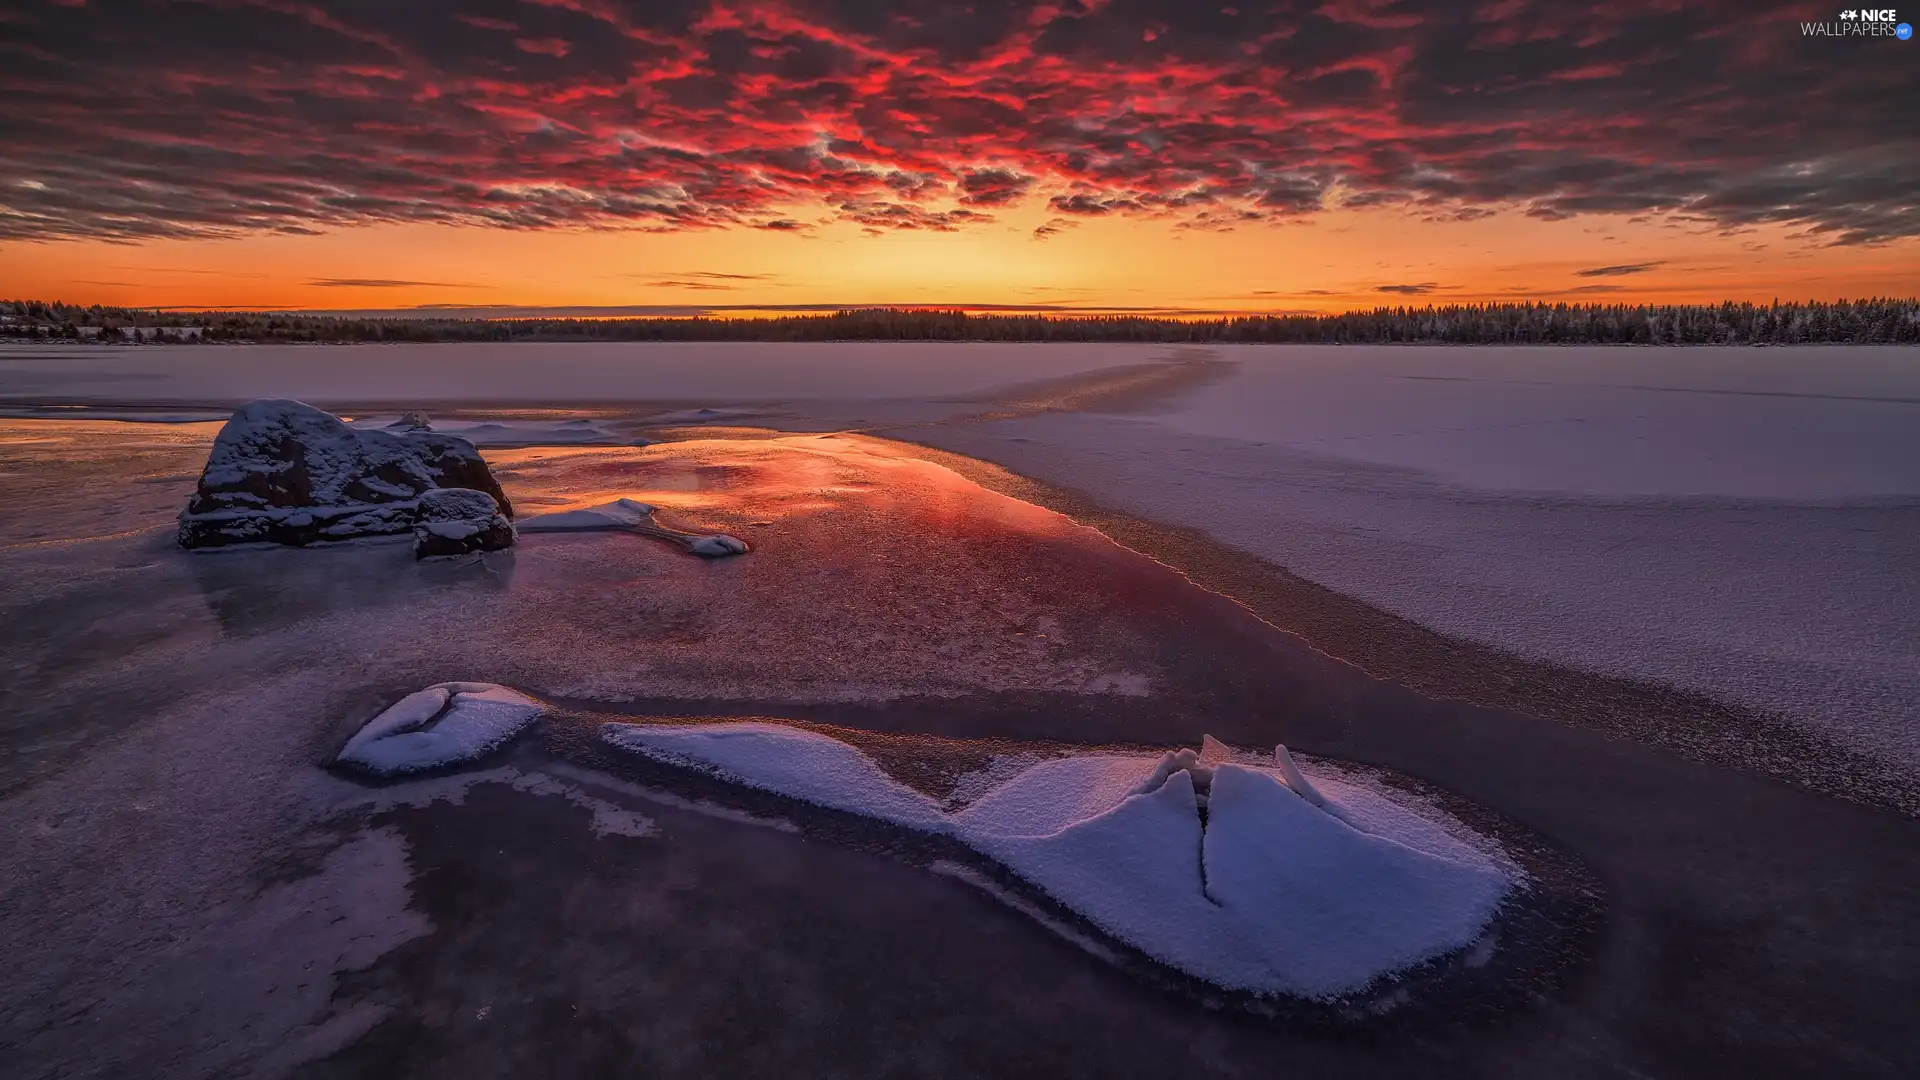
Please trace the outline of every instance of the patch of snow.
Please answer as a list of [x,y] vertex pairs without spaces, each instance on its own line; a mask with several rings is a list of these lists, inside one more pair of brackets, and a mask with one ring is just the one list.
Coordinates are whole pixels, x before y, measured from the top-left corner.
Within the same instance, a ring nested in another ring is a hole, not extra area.
[[860,750],[824,735],[771,722],[701,725],[609,724],[602,735],[610,745],[808,802],[960,839],[1108,932],[1170,967],[1232,990],[1328,998],[1359,990],[1381,976],[1473,944],[1512,884],[1513,872],[1483,844],[1466,843],[1419,812],[1330,778],[1315,784],[1277,747],[1272,769],[1243,765],[1217,740],[1156,759],[1140,755],[1094,754],[1040,761],[991,788],[963,809],[946,814],[933,800],[895,781]]
[[716,558],[742,554],[750,549],[745,542],[728,535],[687,533],[660,525],[654,518],[655,507],[629,498],[621,498],[610,502],[588,507],[531,516],[518,523],[518,532],[630,531],[675,542],[694,555]]
[[830,808],[924,829],[940,830],[943,817],[930,799],[892,779],[860,750],[827,736],[774,723],[745,722],[702,725],[608,724],[603,730],[603,739],[612,746],[682,767],[693,767],[731,781]]
[[517,527],[520,532],[611,530],[652,524],[653,506],[626,497],[611,502],[586,508],[529,516],[518,522]]
[[1029,768],[1048,759],[1045,755],[1020,753],[995,755],[984,767],[957,777],[945,801],[945,805],[950,811],[968,806]]
[[982,834],[1017,836],[1049,835],[1113,809],[1139,790],[1144,779],[1154,771],[1148,759],[1130,755],[1086,755],[1045,760],[1016,774],[953,816],[962,830]]
[[749,549],[744,542],[734,537],[723,534],[714,534],[694,538],[687,545],[690,552],[704,557],[715,558],[745,553]]
[[366,724],[341,750],[335,761],[385,777],[450,766],[475,760],[511,740],[545,711],[543,704],[508,688],[488,683],[450,682],[432,686],[407,696]]
[[1508,887],[1505,874],[1470,851],[1455,859],[1437,857],[1387,837],[1360,832],[1294,794],[1269,776],[1240,765],[1223,764],[1215,769],[1203,850],[1207,895],[1246,930],[1234,938],[1302,994],[1325,997],[1355,987],[1357,976],[1407,967],[1436,955],[1435,942],[1445,942],[1447,951],[1473,943]]

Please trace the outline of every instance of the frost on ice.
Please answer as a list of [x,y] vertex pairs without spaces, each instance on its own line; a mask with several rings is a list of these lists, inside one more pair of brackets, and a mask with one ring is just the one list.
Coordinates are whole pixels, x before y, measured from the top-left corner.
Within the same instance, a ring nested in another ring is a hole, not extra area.
[[688,533],[663,526],[656,520],[654,506],[627,498],[621,498],[610,502],[583,508],[532,516],[518,523],[518,531],[523,532],[628,531],[671,541],[692,554],[713,558],[746,553],[749,549],[745,542],[729,535]]
[[470,762],[504,745],[533,722],[544,710],[542,703],[503,686],[489,683],[451,682],[433,685],[406,696],[367,723],[336,756],[335,763],[386,778]]
[[180,519],[179,542],[189,548],[260,542],[298,545],[408,532],[416,522],[418,497],[436,488],[468,488],[491,495],[503,515],[511,517],[511,504],[476,449],[466,440],[422,427],[358,430],[324,411],[294,400],[259,400],[237,409],[218,434],[197,490]]
[[1512,883],[1503,864],[1439,824],[1371,790],[1331,778],[1311,782],[1280,746],[1271,766],[1243,763],[1216,740],[1162,757],[1097,754],[1048,760],[1029,766],[954,813],[891,778],[860,750],[824,735],[767,722],[701,725],[608,724],[602,736],[610,745],[816,804],[955,838],[999,862],[1095,924],[1162,963],[1227,989],[1328,999],[1362,989],[1381,976],[1465,947],[1479,936]]

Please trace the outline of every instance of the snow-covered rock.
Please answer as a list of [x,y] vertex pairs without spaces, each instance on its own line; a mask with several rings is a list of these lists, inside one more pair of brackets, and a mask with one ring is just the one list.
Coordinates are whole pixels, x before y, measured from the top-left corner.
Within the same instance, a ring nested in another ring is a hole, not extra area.
[[417,501],[417,514],[414,529],[414,550],[417,559],[463,555],[474,552],[501,550],[511,546],[517,538],[513,524],[499,509],[492,496],[485,492],[462,488],[441,488],[424,492]]
[[746,553],[750,548],[744,541],[730,535],[689,533],[659,525],[652,505],[621,497],[614,501],[593,506],[532,516],[518,523],[519,532],[629,531],[674,542],[690,553],[710,558],[716,558]]
[[402,698],[365,725],[336,756],[335,763],[386,778],[470,762],[504,745],[533,722],[544,710],[542,703],[505,687],[489,683],[453,682],[436,684]]
[[396,420],[385,425],[385,429],[391,431],[424,431],[433,430],[429,417],[425,412],[415,410],[406,412]]
[[264,542],[297,545],[407,532],[416,522],[418,497],[435,488],[469,488],[493,497],[500,513],[511,516],[511,505],[474,446],[462,438],[425,429],[357,430],[331,414],[294,400],[260,400],[237,409],[218,435],[196,492],[180,519],[179,542],[189,548]]
[[771,722],[698,725],[607,724],[602,738],[613,746],[817,804],[955,838],[1000,863],[1093,923],[1162,963],[1219,986],[1254,993],[1330,998],[1361,990],[1380,977],[1467,946],[1478,938],[1513,883],[1505,864],[1459,836],[1460,829],[1372,790],[1331,778],[1311,782],[1280,746],[1271,767],[1243,763],[1216,740],[1160,757],[1100,754],[1046,760],[1030,766],[951,814],[930,798],[894,780],[860,750],[824,735]]

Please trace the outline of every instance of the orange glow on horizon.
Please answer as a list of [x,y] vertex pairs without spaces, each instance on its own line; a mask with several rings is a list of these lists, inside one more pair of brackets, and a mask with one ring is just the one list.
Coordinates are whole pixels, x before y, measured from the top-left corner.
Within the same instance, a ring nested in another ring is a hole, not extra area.
[[855,306],[979,306],[1076,312],[1134,312],[1183,316],[1343,311],[1387,306],[1530,300],[1603,303],[1809,300],[1920,293],[1920,240],[1862,247],[1827,247],[1784,226],[1727,232],[1684,222],[1593,216],[1547,222],[1511,212],[1468,222],[1432,222],[1391,210],[1333,210],[1287,225],[1253,224],[1225,233],[1178,229],[1170,220],[1093,219],[1041,241],[1032,236],[1045,211],[1013,209],[996,222],[948,233],[906,229],[875,236],[848,224],[826,224],[802,235],[745,230],[641,231],[521,231],[418,225],[342,229],[311,236],[264,235],[222,240],[8,243],[0,246],[0,295],[14,298],[203,310],[383,310],[435,307],[452,316],[470,308],[660,307],[658,314],[768,315]]

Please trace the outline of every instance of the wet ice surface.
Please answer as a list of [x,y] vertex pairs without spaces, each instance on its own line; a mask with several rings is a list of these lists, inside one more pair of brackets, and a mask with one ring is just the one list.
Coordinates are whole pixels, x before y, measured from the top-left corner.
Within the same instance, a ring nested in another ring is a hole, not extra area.
[[[171,546],[174,519],[204,462],[211,426],[0,423],[0,504],[30,512],[0,514],[0,708],[6,741],[0,784],[0,1041],[34,1075],[283,1075],[298,1061],[374,1044],[417,1068],[350,1056],[368,1076],[423,1071],[436,1053],[485,1071],[474,1056],[627,1053],[690,1045],[680,1025],[732,1046],[713,1025],[773,983],[767,1010],[748,1013],[779,1055],[812,1045],[803,1022],[866,1032],[867,1011],[956,992],[876,1032],[845,1071],[872,1073],[893,1049],[978,1015],[996,1024],[1071,1014],[1066,1030],[1022,1029],[1066,1063],[1106,1045],[1074,1034],[1083,1021],[1184,1062],[1197,1038],[1243,1067],[1315,1053],[1329,1076],[1351,1058],[1214,1024],[1182,1001],[1143,1000],[996,923],[950,882],[826,844],[797,844],[778,816],[643,789],[578,770],[488,770],[368,792],[320,769],[368,718],[425,684],[478,678],[610,710],[746,713],[737,702],[778,701],[927,729],[984,725],[999,737],[1073,737],[1087,743],[1188,741],[1219,718],[1257,733],[1294,719],[1327,733],[1366,709],[1416,744],[1426,722],[1474,719],[1376,687],[1360,699],[1350,670],[1316,690],[1293,669],[1321,663],[1237,621],[1246,614],[1050,513],[994,496],[860,438],[488,452],[512,497],[532,514],[636,498],[678,527],[736,531],[755,540],[752,555],[710,564],[641,536],[535,535],[515,551],[456,565],[416,565],[402,546],[188,556]],[[1864,819],[1827,799],[1779,805],[1736,785],[1728,805],[1772,811],[1759,854],[1690,816],[1637,821],[1643,776],[1624,778],[1620,806],[1585,810],[1546,800],[1575,833],[1623,833],[1611,871],[1662,904],[1712,892],[1713,935],[1753,925],[1795,947],[1805,911],[1778,894],[1806,876],[1830,891],[1850,935],[1897,889],[1902,856],[1851,858],[1846,840]],[[1675,1000],[1687,1027],[1633,1037],[1713,1043],[1725,1018],[1696,1019],[1705,999],[1772,1024],[1779,981],[1718,958],[1699,996]],[[1844,1016],[1869,1015],[1903,986],[1815,936],[1784,968],[1809,999],[1865,984]],[[578,1048],[544,1029],[435,1026],[476,1014],[467,986],[567,1015],[570,1000],[597,1025]],[[1696,879],[1725,864],[1775,867],[1778,839],[1812,818],[1786,860],[1813,873],[1732,876],[1738,889]],[[949,798],[971,803],[1032,764],[1016,752],[960,779]],[[1611,972],[1601,997],[1641,999],[1645,985]],[[990,1046],[950,1038],[932,1073]],[[1721,773],[1646,781],[1667,799]],[[1572,1024],[1584,1049],[1598,1020],[1583,1012]],[[644,941],[646,964],[603,944]],[[1444,749],[1424,744],[1419,756],[1458,769]],[[1906,971],[1894,947],[1862,949]]]
[[[0,1041],[83,1075],[113,1075],[154,1051],[153,1075],[203,1075],[244,1064],[270,1076],[269,1053],[312,1057],[354,1040],[385,1013],[328,1013],[329,986],[428,930],[409,909],[405,852],[377,831],[346,843],[306,829],[341,812],[337,790],[311,778],[366,720],[426,683],[482,679],[571,700],[661,699],[879,702],[1006,692],[1091,693],[1155,683],[1165,634],[1132,618],[1135,599],[1106,580],[1120,552],[1093,533],[856,437],[490,453],[500,478],[528,513],[641,499],[672,525],[751,534],[757,550],[736,560],[701,561],[643,535],[532,534],[513,551],[457,564],[417,564],[402,545],[188,554],[173,546],[173,523],[211,443],[212,427],[25,422],[0,425],[0,503],[28,510],[1,519],[0,686],[7,752],[0,766],[0,909],[0,947],[12,969],[0,1000]],[[276,943],[249,983],[275,1007],[211,1006],[208,980],[259,939]],[[121,1011],[124,1038],[102,1047],[64,1023],[95,1008]],[[645,823],[595,808],[596,828],[617,839],[646,833]],[[171,943],[202,942],[163,966],[150,958]],[[260,875],[301,884],[261,892]]]

